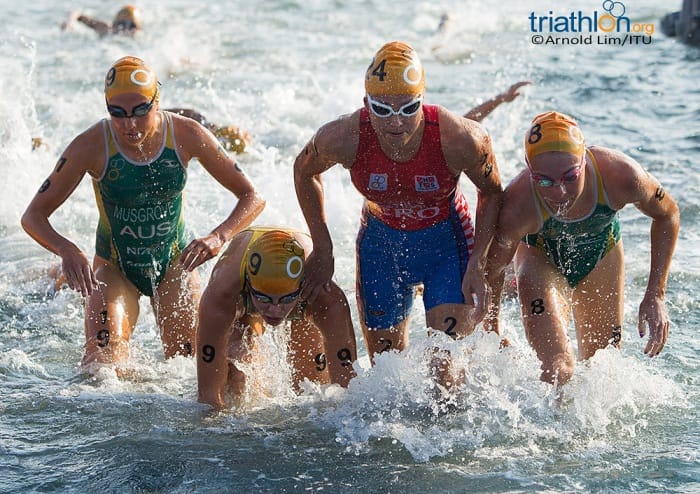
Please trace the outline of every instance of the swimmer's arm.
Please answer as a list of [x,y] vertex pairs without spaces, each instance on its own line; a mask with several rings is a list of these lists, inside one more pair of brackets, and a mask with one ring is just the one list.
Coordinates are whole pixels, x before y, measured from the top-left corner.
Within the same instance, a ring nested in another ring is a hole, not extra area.
[[230,285],[230,281],[223,270],[220,274],[215,267],[208,286],[202,296],[198,316],[197,345],[196,349],[198,392],[198,401],[212,406],[218,409],[227,408],[224,398],[224,393],[228,380],[229,369],[228,352],[230,329],[236,316],[236,297],[230,297],[227,289]]
[[652,219],[651,230],[651,266],[647,289],[647,295],[665,295],[667,278],[670,271],[671,261],[677,240],[680,226],[680,214],[677,204],[668,191],[649,174],[643,199],[634,204],[640,211]]
[[313,241],[314,249],[307,263],[306,277],[302,291],[302,298],[312,300],[322,288],[326,289],[334,272],[332,239],[327,224],[324,205],[324,188],[320,175],[338,163],[348,166],[354,161],[358,139],[359,111],[356,115],[340,118],[321,127],[296,157],[294,165],[294,181],[297,198]]
[[73,246],[72,242],[61,235],[50,225],[49,218],[68,198],[79,184],[85,173],[84,169],[81,170],[73,154],[68,148],[61,156],[55,166],[53,171],[45,180],[23,214],[21,221],[23,227],[31,237],[48,250],[60,256],[62,251]]
[[70,287],[80,292],[83,296],[91,294],[97,284],[87,256],[78,246],[56,231],[48,219],[70,196],[87,173],[97,176],[101,173],[100,167],[104,165],[97,156],[105,158],[99,126],[94,127],[75,138],[59,158],[52,172],[43,183],[23,214],[21,220],[24,230],[43,247],[61,257],[63,264],[62,268]]
[[234,195],[238,200],[228,217],[207,235],[194,241],[183,251],[181,258],[184,268],[191,271],[207,260],[217,256],[223,247],[233,236],[249,226],[265,207],[265,201],[247,176],[234,160],[227,154],[215,137],[200,124],[190,119],[174,115],[173,120],[176,126],[176,138],[181,149],[181,156],[187,163],[191,157],[196,157],[208,173],[220,184]]
[[353,364],[357,358],[357,347],[354,329],[348,301],[342,289],[331,281],[331,290],[322,292],[315,302],[308,305],[306,311],[311,321],[320,331],[323,336],[324,346],[324,351],[331,383],[347,387],[350,380],[356,376]]
[[667,339],[670,326],[670,321],[665,308],[665,296],[668,277],[680,227],[680,213],[676,202],[671,196],[653,176],[645,172],[641,176],[641,199],[634,204],[641,212],[652,219],[650,234],[651,254],[650,269],[646,292],[640,305],[638,323],[638,330],[641,337],[645,336],[648,324],[649,338],[644,353],[652,357],[658,355],[663,348]]
[[327,227],[324,203],[324,189],[321,174],[337,164],[322,153],[326,150],[322,146],[320,150],[321,142],[317,133],[307,144],[295,160],[294,167],[294,177],[295,189],[300,207],[307,223],[316,251],[324,250],[332,256],[332,241]]
[[77,21],[83,24],[97,32],[100,36],[104,36],[110,33],[111,29],[111,24],[89,16],[82,14],[78,14],[75,18]]
[[523,86],[531,84],[531,81],[521,81],[514,84],[506,91],[468,111],[463,117],[480,122],[497,108],[501,103],[513,101],[516,97],[520,95],[519,89]]
[[597,159],[611,207],[619,210],[627,204],[634,204],[637,209],[652,219],[650,235],[651,257],[649,277],[645,294],[639,308],[638,329],[641,338],[646,335],[648,324],[649,338],[644,353],[652,357],[660,353],[667,339],[670,323],[665,306],[665,298],[666,286],[680,225],[680,213],[675,201],[654,176],[649,173],[636,161],[622,152],[602,147],[597,146],[589,148]]
[[518,240],[506,239],[505,236],[501,237],[501,229],[496,234],[489,250],[489,257],[487,265],[487,278],[490,289],[490,297],[488,310],[483,320],[484,330],[500,333],[500,329],[499,318],[506,268],[513,258],[518,245]]
[[[205,403],[219,409],[226,408],[226,404],[224,400],[224,392],[228,378],[228,361],[226,355],[226,350],[228,345],[225,333],[216,323],[207,322],[217,317],[208,310],[200,313],[199,328],[197,332],[197,395],[200,403]],[[212,331],[213,328],[219,328],[219,330]]]
[[481,320],[485,315],[488,303],[488,288],[485,278],[485,269],[489,248],[496,230],[496,224],[501,206],[503,195],[497,163],[489,135],[481,125],[474,121],[465,119],[446,111],[442,111],[440,116],[442,148],[449,167],[457,173],[462,172],[473,182],[477,189],[478,195],[475,222],[475,242],[463,281],[463,294],[468,305],[474,305],[477,310],[474,314],[475,320]]
[[491,291],[491,295],[488,311],[484,320],[484,330],[499,333],[499,316],[506,268],[512,261],[521,239],[527,233],[534,232],[537,228],[535,217],[536,213],[529,204],[530,196],[526,189],[529,189],[527,181],[523,179],[521,174],[505,189],[503,205],[499,213],[497,229],[488,253],[488,260],[486,268],[487,278]]

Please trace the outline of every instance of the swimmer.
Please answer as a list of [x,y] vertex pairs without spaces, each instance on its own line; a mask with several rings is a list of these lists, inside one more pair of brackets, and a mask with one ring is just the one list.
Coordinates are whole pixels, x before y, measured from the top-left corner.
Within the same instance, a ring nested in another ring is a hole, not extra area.
[[550,110],[533,118],[525,136],[526,169],[513,179],[506,189],[495,240],[489,252],[488,275],[493,290],[491,308],[485,322],[486,329],[497,331],[501,289],[506,268],[513,258],[525,335],[541,362],[541,381],[563,385],[573,377],[576,357],[568,337],[569,321],[573,317],[578,345],[578,360],[589,360],[596,351],[610,346],[620,347],[622,337],[624,281],[624,256],[618,211],[630,203],[652,220],[650,240],[651,264],[646,291],[639,307],[638,328],[640,337],[650,334],[643,352],[651,357],[658,355],[666,345],[670,324],[665,303],[666,284],[679,230],[679,209],[669,192],[635,160],[619,151],[599,146],[586,146],[582,132],[573,117]]
[[194,109],[184,108],[169,108],[164,110],[184,116],[193,119],[197,121],[208,129],[214,134],[225,149],[240,154],[245,152],[246,148],[252,145],[253,141],[252,137],[248,131],[233,125],[223,126],[217,125],[210,121],[202,114]]
[[[324,291],[334,272],[333,244],[325,218],[322,174],[339,163],[349,171],[351,181],[365,199],[356,247],[357,264],[356,283],[361,326],[371,361],[380,352],[405,349],[408,345],[409,319],[416,288],[422,284],[427,327],[454,337],[463,337],[475,330],[471,319],[482,319],[488,303],[488,287],[484,271],[488,248],[495,230],[502,193],[497,163],[489,135],[481,125],[438,106],[425,104],[425,77],[423,67],[415,50],[405,43],[394,41],[383,46],[374,56],[366,71],[364,105],[353,113],[342,116],[322,126],[297,156],[294,167],[297,196],[314,242],[314,250],[308,260],[302,297],[312,300]],[[478,189],[475,225],[459,182],[463,175]]]
[[128,4],[122,7],[117,13],[111,23],[89,16],[77,11],[72,11],[66,21],[62,23],[62,30],[67,31],[72,29],[76,21],[92,29],[102,37],[111,34],[118,34],[122,35],[133,36],[142,29],[143,25],[141,12],[136,6]]
[[463,117],[480,122],[490,114],[501,104],[505,102],[511,102],[521,94],[520,89],[524,86],[531,84],[531,81],[520,81],[510,86],[506,91],[505,91],[477,106],[468,111]]
[[297,392],[303,379],[322,384],[335,383],[345,387],[355,374],[352,363],[357,359],[355,337],[348,302],[342,290],[333,282],[310,303],[300,296],[306,261],[313,249],[310,237],[304,233],[282,228],[255,227],[245,230],[234,237],[214,268],[208,285],[203,294],[199,314],[199,327],[197,339],[197,359],[199,400],[218,408],[226,408],[232,403],[240,404],[245,394],[248,377],[244,371],[245,366],[256,368],[250,362],[260,335],[270,327],[275,331],[286,330],[281,327],[284,322],[289,322],[289,347],[288,358],[293,369],[293,385]]
[[[139,314],[139,298],[144,295],[150,298],[166,356],[193,355],[200,288],[196,268],[217,256],[228,240],[248,226],[262,210],[265,203],[249,179],[208,130],[195,121],[159,110],[160,85],[153,70],[140,58],[126,56],[116,61],[107,72],[104,84],[106,108],[110,118],[99,121],[74,139],[61,155],[53,171],[41,186],[22,216],[22,227],[42,246],[62,258],[63,281],[86,298],[85,323],[86,338],[82,367],[88,373],[102,365],[124,366],[129,356],[129,342]],[[183,197],[189,162],[195,158],[219,185],[238,200],[227,218],[202,237],[191,240],[186,232],[183,213]],[[91,263],[82,248],[54,229],[48,219],[71,195],[86,174],[91,177],[99,213],[94,259]]]

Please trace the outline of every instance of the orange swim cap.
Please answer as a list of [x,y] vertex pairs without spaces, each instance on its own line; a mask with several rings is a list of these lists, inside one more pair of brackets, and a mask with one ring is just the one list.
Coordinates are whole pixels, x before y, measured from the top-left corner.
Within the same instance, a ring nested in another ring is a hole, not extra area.
[[217,137],[224,148],[229,151],[233,151],[240,154],[244,152],[248,144],[250,144],[249,140],[243,131],[239,128],[235,126],[227,126],[223,127],[218,127],[213,130],[213,134]]
[[538,114],[532,121],[530,127],[525,137],[525,151],[527,159],[530,160],[540,154],[553,151],[566,152],[579,156],[583,155],[585,149],[584,138],[575,120],[570,116],[554,111]]
[[425,88],[425,78],[424,69],[416,51],[409,45],[399,41],[393,41],[384,45],[375,55],[366,72],[365,79],[365,89],[367,94],[374,95],[416,95],[422,93]]
[[150,67],[142,60],[136,57],[130,56],[126,56],[116,61],[109,70],[105,78],[105,97],[108,100],[114,96],[127,93],[135,93],[142,94],[149,100],[156,94],[158,85],[157,77]]
[[120,9],[115,16],[112,24],[117,25],[121,24],[126,30],[139,29],[142,27],[142,21],[141,12],[134,6],[129,4]]
[[305,261],[303,248],[291,232],[280,230],[272,230],[264,233],[252,242],[247,250],[246,269],[248,280],[253,289],[266,294],[287,294],[292,293],[299,289],[303,278]]

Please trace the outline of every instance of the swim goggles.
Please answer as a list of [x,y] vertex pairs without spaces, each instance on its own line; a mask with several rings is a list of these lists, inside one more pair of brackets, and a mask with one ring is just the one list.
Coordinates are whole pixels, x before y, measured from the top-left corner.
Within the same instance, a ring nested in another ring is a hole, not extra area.
[[394,110],[392,106],[375,100],[368,94],[366,96],[370,109],[375,116],[382,118],[387,118],[396,115],[407,117],[415,115],[420,109],[422,101],[422,96],[420,95],[414,99],[400,107],[398,111]]
[[291,293],[282,296],[277,299],[277,303],[267,294],[256,290],[250,283],[250,279],[248,278],[248,274],[246,271],[245,277],[246,285],[248,285],[248,290],[253,298],[262,304],[268,304],[279,305],[290,304],[295,301],[301,292],[301,285]]
[[291,303],[295,301],[298,297],[301,291],[301,286],[293,292],[279,297],[276,302],[268,295],[258,291],[248,284],[249,291],[252,297],[256,299],[259,302],[265,304],[282,305]]
[[549,188],[557,184],[573,183],[578,180],[582,172],[583,162],[581,164],[569,170],[561,176],[559,180],[555,180],[545,175],[541,175],[536,173],[530,172],[530,174],[534,182],[540,187]]
[[114,28],[118,31],[134,31],[138,28],[137,24],[133,21],[116,21],[118,22],[114,23]]
[[140,104],[134,107],[133,107],[131,115],[122,107],[114,105],[110,105],[107,101],[107,108],[108,112],[112,117],[119,118],[127,118],[142,117],[148,114],[151,110],[154,104],[158,92],[157,89],[152,98],[149,102]]

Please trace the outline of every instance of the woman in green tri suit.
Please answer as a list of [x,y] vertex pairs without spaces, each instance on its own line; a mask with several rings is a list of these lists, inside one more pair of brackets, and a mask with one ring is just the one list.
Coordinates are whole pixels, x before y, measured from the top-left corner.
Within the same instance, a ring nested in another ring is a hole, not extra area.
[[[62,272],[68,285],[86,297],[86,339],[82,368],[92,373],[102,364],[115,364],[118,372],[128,359],[130,337],[139,315],[139,296],[150,297],[166,356],[193,354],[200,289],[196,268],[217,255],[227,241],[250,224],[265,206],[251,182],[209,131],[194,120],[159,110],[159,83],[152,69],[137,57],[122,57],[110,68],[105,79],[105,97],[110,118],[102,120],[75,138],[68,146],[22,216],[22,227],[40,244],[62,258]],[[207,235],[191,241],[186,237],[183,215],[183,191],[186,183],[188,162],[195,157],[212,177],[238,199],[230,215]],[[86,173],[93,181],[99,215],[93,264],[79,247],[56,231],[49,222],[50,215],[67,200]]]
[[579,127],[571,117],[551,110],[534,118],[525,137],[526,170],[513,179],[507,187],[494,241],[490,249],[487,267],[492,293],[491,309],[486,319],[487,329],[498,329],[498,312],[505,268],[514,255],[517,286],[526,337],[541,361],[541,381],[564,384],[573,377],[575,361],[573,347],[567,336],[569,323],[572,313],[576,329],[579,360],[590,359],[596,351],[611,345],[619,347],[623,320],[624,256],[617,211],[632,203],[644,214],[652,219],[650,240],[651,264],[646,293],[640,305],[638,330],[641,338],[649,331],[649,339],[643,351],[651,357],[659,354],[667,341],[670,323],[665,306],[666,285],[679,228],[679,211],[675,202],[656,179],[631,158],[618,151],[597,146],[586,147]]

